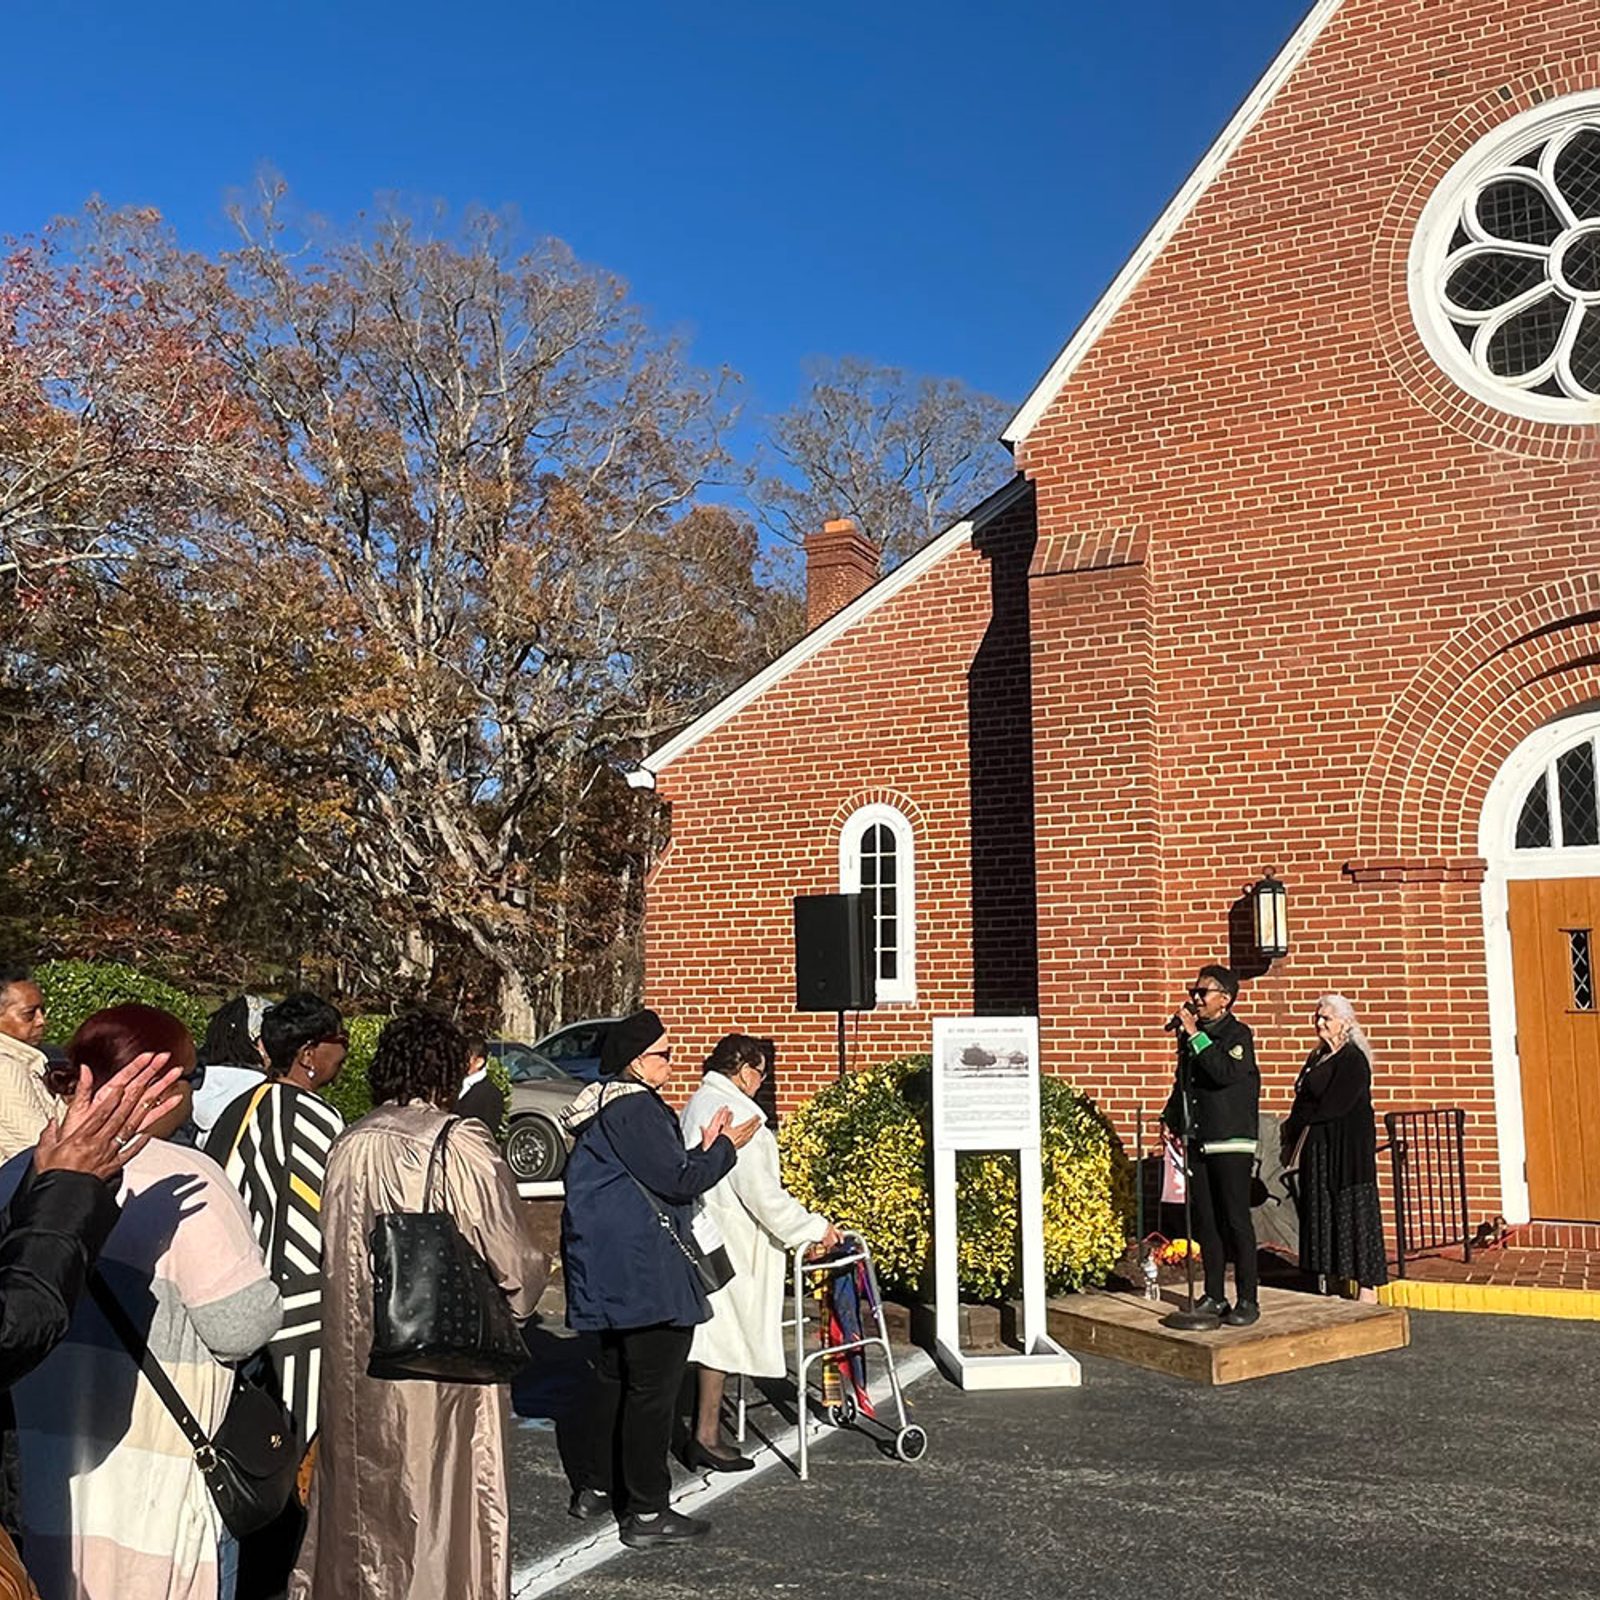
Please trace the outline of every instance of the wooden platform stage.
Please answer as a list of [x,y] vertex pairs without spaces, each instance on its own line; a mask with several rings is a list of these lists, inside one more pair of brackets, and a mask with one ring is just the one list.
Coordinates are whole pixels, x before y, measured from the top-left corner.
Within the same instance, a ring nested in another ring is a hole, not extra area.
[[1409,1344],[1409,1318],[1404,1308],[1366,1304],[1266,1287],[1261,1290],[1262,1319],[1251,1328],[1190,1332],[1162,1328],[1160,1319],[1186,1302],[1168,1290],[1163,1301],[1154,1303],[1134,1294],[1093,1291],[1051,1300],[1048,1324],[1050,1335],[1072,1352],[1096,1355],[1211,1385],[1229,1384],[1315,1365],[1403,1348]]

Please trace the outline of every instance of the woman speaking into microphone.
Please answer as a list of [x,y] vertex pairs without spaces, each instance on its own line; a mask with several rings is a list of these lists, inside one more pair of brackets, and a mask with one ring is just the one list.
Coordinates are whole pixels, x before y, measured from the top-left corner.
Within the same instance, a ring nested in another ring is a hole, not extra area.
[[[1202,1252],[1205,1292],[1194,1311],[1239,1328],[1259,1320],[1257,1250],[1250,1208],[1250,1187],[1257,1153],[1260,1080],[1251,1030],[1232,1013],[1240,984],[1231,970],[1218,964],[1202,967],[1189,993],[1189,1002],[1175,1014],[1180,1058],[1176,1082],[1162,1121],[1183,1139],[1196,1236]],[[1226,1298],[1225,1265],[1230,1254],[1234,1260],[1236,1302],[1231,1308]],[[1188,1074],[1187,1106],[1182,1088]]]

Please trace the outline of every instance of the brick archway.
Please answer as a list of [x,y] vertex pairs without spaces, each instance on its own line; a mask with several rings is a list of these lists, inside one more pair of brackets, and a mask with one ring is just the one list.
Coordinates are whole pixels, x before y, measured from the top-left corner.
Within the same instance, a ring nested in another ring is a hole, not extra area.
[[1379,874],[1481,873],[1477,828],[1489,787],[1503,763],[1530,732],[1563,714],[1600,699],[1600,571],[1550,584],[1505,602],[1456,634],[1400,695],[1380,732],[1359,802],[1357,873]]

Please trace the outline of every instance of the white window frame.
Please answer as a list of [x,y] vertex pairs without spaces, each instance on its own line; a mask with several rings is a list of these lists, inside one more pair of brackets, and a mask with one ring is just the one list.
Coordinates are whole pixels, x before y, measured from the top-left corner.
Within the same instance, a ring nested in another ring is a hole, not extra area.
[[[912,825],[904,814],[888,804],[876,803],[857,808],[843,823],[839,837],[839,875],[840,893],[861,893],[861,846],[866,832],[874,826],[887,826],[896,841],[897,977],[889,981],[878,977],[876,994],[879,1004],[914,1003],[917,997],[916,960],[915,840]],[[874,917],[874,962],[877,958],[876,921]]]
[[[1510,379],[1496,378],[1463,346],[1443,305],[1445,267],[1456,225],[1461,222],[1471,237],[1482,233],[1468,215],[1483,188],[1502,175],[1523,151],[1538,143],[1558,139],[1581,126],[1600,127],[1600,90],[1586,90],[1534,107],[1515,116],[1474,144],[1441,181],[1423,209],[1411,246],[1408,264],[1408,294],[1417,331],[1435,361],[1464,391],[1502,411],[1536,421],[1590,426],[1600,419],[1600,401],[1540,395]],[[1528,170],[1535,187],[1554,187],[1548,175]],[[1526,379],[1529,386],[1548,374]],[[1569,318],[1569,330],[1575,329],[1577,320]],[[1571,231],[1593,231],[1580,225]]]
[[[1530,786],[1544,774],[1547,783],[1557,757],[1570,748],[1600,736],[1600,711],[1591,710],[1564,717],[1535,731],[1513,751],[1492,783],[1480,818],[1479,849],[1487,868],[1482,890],[1490,1037],[1501,1184],[1501,1211],[1511,1224],[1530,1221],[1531,1209],[1525,1166],[1527,1156],[1517,1036],[1516,1001],[1509,923],[1509,881],[1600,876],[1600,846],[1556,846],[1546,849],[1516,849],[1513,840],[1523,800]],[[1553,838],[1560,838],[1558,807],[1552,813]]]

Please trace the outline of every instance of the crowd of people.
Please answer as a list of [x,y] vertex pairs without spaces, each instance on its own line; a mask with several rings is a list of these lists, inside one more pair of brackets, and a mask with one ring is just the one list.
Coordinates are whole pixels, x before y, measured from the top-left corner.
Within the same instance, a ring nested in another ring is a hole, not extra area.
[[[398,1217],[442,1222],[512,1327],[532,1318],[550,1268],[496,1139],[506,1102],[486,1074],[486,1046],[444,1016],[418,1010],[386,1024],[368,1070],[374,1110],[349,1126],[325,1097],[349,1053],[343,1018],[323,997],[301,992],[272,1004],[244,995],[219,1008],[198,1046],[176,1016],[144,1004],[120,1004],[89,1016],[54,1060],[44,1052],[45,1000],[24,968],[0,968],[0,1362],[5,1452],[0,1487],[0,1575],[20,1558],[43,1600],[416,1600],[452,1593],[505,1597],[509,1584],[505,1372],[462,1365],[398,1372],[378,1359],[394,1313],[377,1289],[375,1238]],[[700,1539],[708,1524],[672,1509],[670,1455],[689,1366],[697,1388],[682,1455],[700,1472],[742,1472],[753,1465],[721,1432],[727,1375],[781,1377],[785,1257],[839,1245],[838,1228],[784,1191],[775,1140],[757,1098],[770,1066],[762,1041],[735,1033],[718,1042],[681,1113],[661,1096],[673,1073],[673,1046],[661,1017],[645,1009],[617,1022],[603,1041],[600,1077],[571,1103],[561,1241],[568,1323],[598,1350],[569,1509],[579,1519],[616,1518],[623,1543],[642,1550]],[[1175,1021],[1181,1067],[1165,1119],[1185,1143],[1208,1315],[1237,1327],[1259,1316],[1248,1192],[1257,1148],[1260,1079],[1233,972],[1204,967]],[[1325,995],[1282,1142],[1301,1189],[1301,1263],[1324,1282],[1373,1291],[1385,1271],[1372,1136],[1371,1051],[1348,1000]],[[435,1307],[458,1346],[469,1318]]]
[[[504,1597],[509,1587],[509,1518],[503,1450],[508,1395],[503,1380],[379,1376],[372,1238],[382,1219],[443,1212],[513,1320],[531,1319],[550,1267],[496,1140],[506,1101],[488,1076],[485,1043],[429,1011],[400,1016],[383,1028],[368,1073],[374,1110],[349,1126],[323,1093],[342,1070],[350,1043],[340,1013],[321,996],[238,997],[218,1009],[198,1046],[178,1017],[144,1004],[120,1004],[87,1017],[62,1052],[45,1054],[45,1000],[25,968],[0,968],[0,985],[0,1361],[8,1406],[0,1516],[42,1600],[421,1600],[449,1593]],[[673,1055],[660,1018],[644,1010],[616,1025],[606,1043],[602,1079],[575,1100],[562,1236],[570,1326],[595,1335],[594,1386],[570,1510],[577,1516],[615,1515],[623,1542],[641,1549],[700,1537],[707,1526],[669,1507],[673,1413],[691,1357],[700,1365],[698,1419],[685,1458],[704,1471],[745,1471],[752,1463],[719,1437],[724,1374],[779,1375],[783,1251],[835,1243],[837,1230],[782,1191],[775,1142],[754,1099],[767,1069],[760,1042],[734,1034],[717,1047],[681,1120],[660,1097]],[[293,1491],[271,1492],[244,1428],[267,1393],[272,1427],[292,1439]],[[218,1462],[247,1478],[248,1519],[219,1475]],[[704,1276],[713,1258],[732,1276],[726,1288]]]
[[[322,1094],[342,1069],[349,1042],[338,1010],[307,992],[270,1005],[245,995],[219,1009],[198,1047],[180,1019],[146,1004],[120,1004],[89,1016],[54,1060],[44,1052],[45,1001],[25,968],[0,968],[0,1317],[0,1364],[8,1406],[0,1518],[14,1537],[0,1564],[21,1562],[43,1600],[224,1600],[288,1594],[302,1600],[401,1600],[454,1592],[504,1596],[510,1578],[503,1446],[506,1386],[482,1381],[392,1381],[368,1375],[374,1310],[368,1240],[380,1216],[423,1212],[425,1175],[441,1130],[451,1128],[432,1209],[445,1211],[516,1320],[531,1318],[550,1267],[490,1127],[457,1109],[484,1052],[449,1019],[423,1011],[396,1018],[382,1030],[368,1074],[375,1110],[348,1127]],[[288,1449],[291,1470],[275,1493],[260,1460]]]

